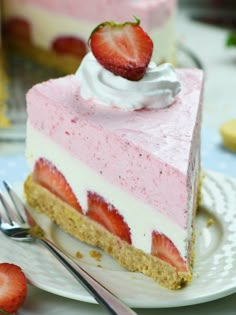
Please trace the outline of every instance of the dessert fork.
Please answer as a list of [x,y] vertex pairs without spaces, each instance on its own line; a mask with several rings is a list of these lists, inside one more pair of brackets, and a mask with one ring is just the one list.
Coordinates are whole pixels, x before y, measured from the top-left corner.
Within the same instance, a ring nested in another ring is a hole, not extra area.
[[[0,231],[8,237],[15,241],[32,242],[36,242],[41,244],[53,254],[62,264],[75,278],[95,299],[109,314],[118,315],[133,315],[137,314],[114,295],[94,278],[83,268],[66,255],[51,241],[41,236],[38,236],[39,233],[32,232],[36,225],[36,223],[30,213],[26,206],[10,186],[5,182],[3,182],[7,192],[9,195],[12,202],[12,207],[0,190],[0,201],[3,207],[0,211]],[[39,225],[37,230],[40,230]]]

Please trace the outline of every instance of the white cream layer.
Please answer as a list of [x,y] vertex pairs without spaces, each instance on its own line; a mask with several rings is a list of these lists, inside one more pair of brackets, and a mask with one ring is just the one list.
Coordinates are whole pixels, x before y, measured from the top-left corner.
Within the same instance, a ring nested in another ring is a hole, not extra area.
[[[50,12],[39,7],[22,3],[19,6],[19,1],[15,0],[8,0],[4,2],[4,20],[13,16],[18,16],[24,18],[32,24],[32,40],[35,45],[48,50],[51,46],[52,41],[59,36],[68,35],[77,36],[83,39],[87,42],[91,32],[96,25],[94,23],[64,15],[54,12],[53,14]],[[174,62],[174,48],[175,44],[174,33],[174,20],[175,16],[173,14],[169,19],[162,27],[158,27],[150,31],[150,35],[154,42],[153,60],[157,63],[165,61],[168,62]]]
[[28,122],[27,130],[26,157],[30,168],[33,170],[34,164],[39,158],[44,158],[52,162],[60,172],[62,172],[72,189],[84,211],[86,212],[87,206],[87,191],[95,192],[102,196],[107,202],[113,204],[124,218],[131,230],[131,234],[132,244],[136,247],[146,252],[150,253],[151,249],[151,239],[152,231],[155,230],[166,235],[175,245],[184,259],[187,255],[188,251],[188,238],[191,237],[192,231],[184,229],[170,219],[166,217],[155,209],[135,198],[119,188],[112,186],[100,175],[83,163],[66,152],[59,146],[36,130]]

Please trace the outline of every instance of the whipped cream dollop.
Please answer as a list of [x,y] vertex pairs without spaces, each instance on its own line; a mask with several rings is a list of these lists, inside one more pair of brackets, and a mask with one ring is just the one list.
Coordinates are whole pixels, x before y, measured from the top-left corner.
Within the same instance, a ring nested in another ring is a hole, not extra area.
[[82,97],[87,100],[92,100],[100,105],[122,108],[126,110],[153,109],[157,109],[166,108],[174,102],[176,96],[181,90],[180,84],[176,74],[174,68],[169,62],[158,66],[153,62],[150,63],[144,76],[140,81],[131,81],[119,76],[115,75],[111,72],[107,70],[99,63],[90,51],[84,58],[79,68],[76,73],[80,84],[81,92]]

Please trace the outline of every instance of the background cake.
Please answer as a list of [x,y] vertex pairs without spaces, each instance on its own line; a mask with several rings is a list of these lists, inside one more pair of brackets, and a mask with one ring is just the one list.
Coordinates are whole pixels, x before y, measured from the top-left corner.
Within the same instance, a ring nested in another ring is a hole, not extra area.
[[[26,120],[25,103],[25,92],[36,83],[40,82],[66,74],[75,72],[84,56],[88,51],[87,43],[90,32],[101,20],[110,19],[122,21],[132,20],[134,15],[140,18],[142,22],[156,44],[154,54],[157,64],[166,61],[175,63],[175,37],[174,37],[176,0],[143,0],[139,1],[127,0],[118,1],[114,0],[72,0],[68,1],[60,0],[47,1],[43,0],[1,0],[3,11],[2,27],[4,48],[6,55],[7,73],[9,78],[8,87],[11,98],[7,100],[7,106],[4,105],[5,114],[2,118],[2,123],[6,128],[11,120],[11,128],[7,128],[1,133],[0,137],[25,139],[25,124]],[[0,88],[5,93],[6,89],[3,83]]]
[[145,0],[141,1],[123,0],[111,0],[107,1],[103,0],[69,0],[71,1],[57,0],[48,1],[42,0],[3,0],[4,13],[3,17],[4,21],[4,40],[11,49],[17,50],[37,60],[46,65],[55,67],[67,73],[74,73],[83,57],[88,52],[87,41],[88,37],[91,31],[100,21],[112,19],[118,21],[123,21],[132,20],[134,15],[142,20],[142,24],[145,29],[151,36],[155,44],[154,59],[157,63],[166,62],[175,62],[175,33],[174,35],[175,23],[176,0]]

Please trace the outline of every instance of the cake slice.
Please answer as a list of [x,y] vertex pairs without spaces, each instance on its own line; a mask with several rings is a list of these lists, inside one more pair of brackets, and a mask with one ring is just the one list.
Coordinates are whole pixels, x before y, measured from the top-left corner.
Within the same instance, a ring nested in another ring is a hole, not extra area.
[[67,73],[75,72],[82,59],[88,51],[87,40],[92,29],[101,21],[110,19],[124,21],[128,20],[135,16],[139,17],[142,21],[142,24],[149,33],[154,41],[157,49],[154,53],[154,58],[157,63],[164,62],[175,62],[175,32],[174,32],[176,4],[176,0],[138,1],[121,0],[123,1],[111,0],[106,1],[102,0],[72,0],[68,1],[62,0],[53,0],[49,1],[41,0],[3,0],[4,8],[4,40],[13,51],[17,50],[46,65],[54,67]]
[[[152,45],[137,21],[119,26],[103,22],[92,34],[90,39],[92,51],[86,55],[76,75],[71,75],[36,85],[27,93],[27,108],[28,112],[26,157],[32,171],[25,183],[25,192],[28,204],[47,215],[63,229],[75,237],[85,242],[99,247],[111,255],[123,266],[132,271],[142,272],[163,286],[172,289],[178,289],[191,281],[195,216],[196,212],[200,173],[200,137],[203,72],[197,69],[179,69],[175,71],[170,64],[158,66],[146,59],[147,55],[151,58]],[[113,74],[108,68],[123,71],[128,63],[131,74],[136,74],[138,64],[145,71],[142,78],[136,81]],[[109,58],[102,59],[108,51],[115,54],[113,67]],[[116,50],[116,45],[126,37],[125,49]],[[136,63],[144,50],[144,64]],[[121,34],[116,32],[117,28],[122,30]],[[132,56],[132,62],[126,61]],[[101,43],[103,49],[98,49]]]

